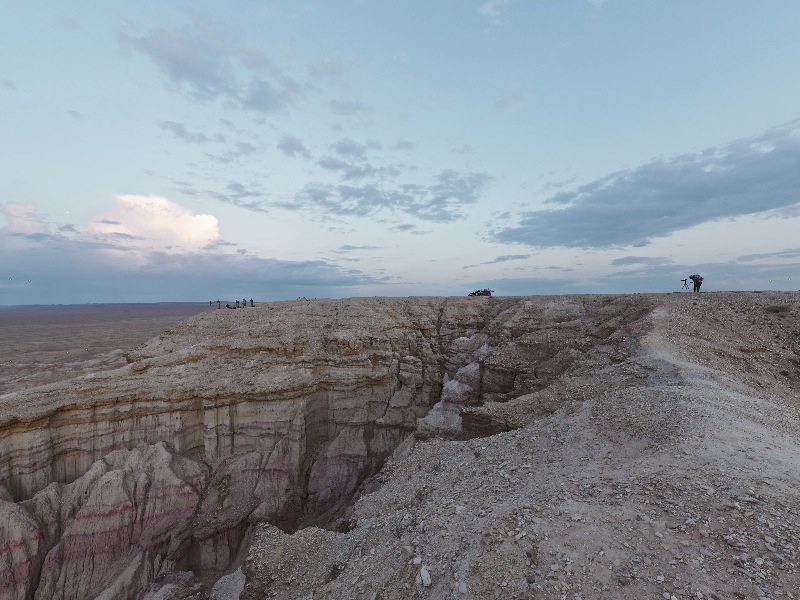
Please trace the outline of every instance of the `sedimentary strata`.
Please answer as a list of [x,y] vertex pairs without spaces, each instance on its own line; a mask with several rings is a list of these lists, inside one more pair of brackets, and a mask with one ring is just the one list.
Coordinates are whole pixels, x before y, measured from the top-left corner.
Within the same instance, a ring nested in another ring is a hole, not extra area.
[[[665,297],[639,295],[512,298],[381,298],[284,302],[232,310],[210,310],[177,325],[127,355],[127,366],[0,397],[0,598],[169,598],[209,596],[214,585],[234,587],[247,580],[244,598],[294,591],[275,582],[262,560],[265,539],[283,539],[288,549],[324,530],[325,543],[359,556],[370,535],[352,512],[355,500],[379,488],[390,474],[383,468],[390,457],[406,456],[412,444],[448,440],[455,444],[523,428],[606,397],[611,407],[625,390],[638,389],[646,382],[681,381],[680,369],[658,348],[643,352],[661,310]],[[335,581],[347,565],[324,562],[316,588],[345,598]],[[399,544],[405,528],[398,508],[398,523],[391,522]],[[420,575],[420,591],[437,586]],[[418,505],[432,492],[417,487]],[[382,597],[407,597],[405,587],[393,596],[384,588]],[[631,432],[640,421],[632,409]]]

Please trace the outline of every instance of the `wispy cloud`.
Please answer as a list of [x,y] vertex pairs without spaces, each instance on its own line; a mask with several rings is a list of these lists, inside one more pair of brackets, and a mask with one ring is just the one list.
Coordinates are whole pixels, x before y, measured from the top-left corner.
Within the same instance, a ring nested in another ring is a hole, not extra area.
[[343,84],[350,70],[350,66],[346,62],[329,57],[325,57],[311,62],[306,67],[309,78],[313,81],[327,81],[331,83],[339,85]]
[[363,103],[356,101],[340,101],[334,100],[327,103],[333,113],[339,116],[345,116],[349,117],[366,115],[372,112],[372,109]]
[[737,260],[744,263],[751,262],[768,260],[773,261],[779,260],[800,258],[800,248],[792,248],[770,253],[751,254],[749,255],[740,256]]
[[355,252],[364,251],[368,251],[380,249],[380,246],[366,245],[359,246],[353,245],[343,245],[331,252],[338,254],[347,254]]
[[508,91],[503,94],[496,99],[493,105],[496,108],[502,110],[509,110],[517,108],[525,104],[527,99],[525,93],[522,89],[516,88]]
[[505,243],[520,243],[536,247],[559,246],[590,248],[603,248],[647,245],[655,238],[712,221],[748,215],[780,216],[781,209],[793,214],[800,199],[800,139],[797,122],[771,129],[760,135],[739,140],[695,154],[687,154],[655,161],[633,169],[617,172],[570,191],[556,193],[545,202],[550,208],[523,213],[518,224],[494,231],[494,239]]
[[268,212],[268,202],[265,192],[260,186],[256,186],[234,181],[230,181],[224,186],[223,190],[198,190],[187,186],[183,191],[189,191],[191,195],[212,197],[222,203],[257,212],[264,213]]
[[479,6],[479,13],[483,16],[495,22],[499,21],[502,11],[515,0],[486,0]]
[[295,106],[304,96],[303,86],[292,78],[284,74],[264,55],[250,47],[242,46],[223,26],[195,17],[191,24],[181,27],[159,27],[142,34],[128,30],[121,33],[119,37],[123,46],[149,57],[177,88],[186,92],[194,99],[203,101],[220,100],[240,108],[266,113],[281,111]]
[[49,230],[49,224],[46,216],[39,213],[36,204],[29,202],[23,203],[11,202],[7,202],[0,208],[0,212],[5,218],[8,224],[1,230],[7,233],[16,234],[22,234],[26,235],[40,233],[47,233]]
[[325,185],[317,184],[308,186],[297,195],[294,202],[281,204],[285,208],[298,210],[321,211],[326,214],[340,216],[370,216],[382,211],[396,212],[414,216],[422,220],[436,222],[450,222],[464,218],[467,205],[475,204],[493,178],[485,173],[463,173],[446,169],[434,177],[434,181],[428,185],[410,184],[382,185],[378,183],[366,183],[362,185]]
[[200,132],[190,132],[184,124],[172,121],[159,121],[155,124],[161,129],[170,133],[176,138],[189,143],[200,144],[204,144],[213,140],[205,134]]
[[511,261],[524,260],[530,258],[531,254],[515,254],[513,255],[501,255],[490,261],[469,265],[462,266],[462,269],[466,269],[473,268],[477,266],[482,266],[503,263]]

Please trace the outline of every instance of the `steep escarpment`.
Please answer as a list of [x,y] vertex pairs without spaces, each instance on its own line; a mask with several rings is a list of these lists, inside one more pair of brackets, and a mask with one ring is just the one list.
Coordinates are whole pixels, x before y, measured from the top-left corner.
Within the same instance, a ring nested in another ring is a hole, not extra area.
[[351,527],[350,512],[354,498],[378,485],[382,465],[408,437],[466,439],[514,429],[554,412],[565,400],[583,399],[590,376],[627,359],[646,330],[653,299],[645,296],[545,298],[440,298],[319,300],[276,303],[236,310],[212,310],[181,323],[127,355],[127,367],[0,397],[0,564],[0,598],[138,598],[159,581],[180,581],[180,587],[208,585],[242,561],[256,524],[269,523],[288,533],[314,524],[340,533]]

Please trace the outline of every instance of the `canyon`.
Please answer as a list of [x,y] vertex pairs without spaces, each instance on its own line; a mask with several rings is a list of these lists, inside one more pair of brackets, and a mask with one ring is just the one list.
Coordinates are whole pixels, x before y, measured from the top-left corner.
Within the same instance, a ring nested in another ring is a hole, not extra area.
[[800,293],[729,293],[484,297],[350,298],[266,303],[234,310],[210,308],[174,324],[147,341],[41,381],[33,370],[0,397],[0,599],[341,598],[638,597],[798,597],[800,436]]

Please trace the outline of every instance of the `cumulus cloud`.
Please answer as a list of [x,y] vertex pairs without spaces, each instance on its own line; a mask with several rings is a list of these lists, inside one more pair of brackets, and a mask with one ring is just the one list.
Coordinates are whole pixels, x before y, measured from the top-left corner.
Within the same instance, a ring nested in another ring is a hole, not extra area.
[[263,258],[246,251],[238,252],[219,237],[217,220],[211,215],[195,215],[186,208],[158,196],[119,195],[115,197],[115,207],[91,219],[88,225],[80,229],[71,225],[58,227],[52,232],[47,220],[32,204],[6,203],[0,209],[7,224],[0,229],[0,271],[8,274],[12,281],[0,281],[0,304],[20,304],[36,300],[55,303],[116,301],[143,302],[201,300],[242,294],[262,300],[288,299],[300,296],[342,296],[362,285],[379,285],[383,282],[352,268],[343,268],[334,263],[321,260],[295,261]]
[[130,239],[132,247],[165,250],[196,251],[219,238],[218,221],[214,216],[205,214],[195,215],[188,209],[160,196],[116,195],[114,199],[117,205],[114,209],[100,215],[91,221],[84,230],[87,235],[100,239]]
[[123,46],[149,57],[177,88],[185,91],[194,99],[203,101],[220,100],[241,108],[266,113],[270,113],[294,107],[304,96],[303,88],[298,82],[282,73],[268,58],[253,48],[241,45],[234,36],[220,26],[195,17],[190,25],[182,27],[157,27],[141,35],[132,31],[122,32],[119,37]]
[[795,214],[800,198],[800,141],[797,122],[771,129],[760,135],[738,140],[698,153],[657,160],[636,168],[614,173],[573,190],[557,193],[546,201],[548,208],[522,213],[518,224],[494,231],[494,239],[505,243],[520,243],[536,247],[559,246],[587,248],[604,248],[647,245],[655,238],[715,220],[758,214],[771,217]]

